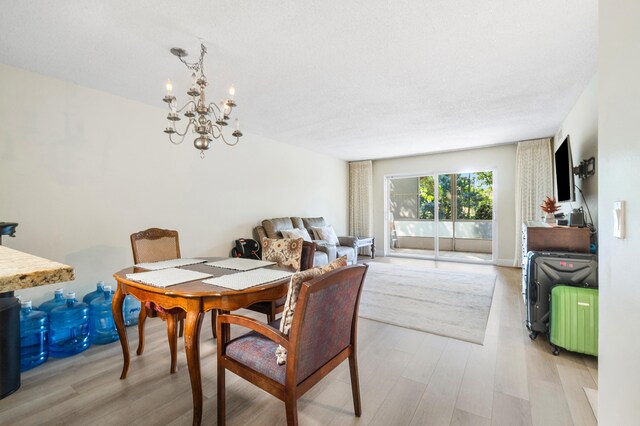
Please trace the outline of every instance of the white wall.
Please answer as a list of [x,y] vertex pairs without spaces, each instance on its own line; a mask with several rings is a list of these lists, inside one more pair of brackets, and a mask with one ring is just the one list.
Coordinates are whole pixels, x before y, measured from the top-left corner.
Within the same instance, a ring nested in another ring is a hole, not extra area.
[[[599,242],[600,330],[599,361],[599,424],[604,425],[636,425],[640,420],[640,364],[638,360],[640,353],[640,269],[638,265],[640,250],[640,193],[637,182],[640,160],[640,46],[638,42],[640,38],[640,4],[637,0],[599,1],[599,124],[598,132],[599,196]],[[612,214],[613,202],[624,199],[627,204],[627,239],[615,239],[612,234],[613,225]]]
[[[578,166],[580,162],[594,156],[596,160],[596,175],[583,180],[574,175],[575,184],[582,189],[595,224],[598,220],[598,182],[599,168],[597,151],[598,147],[598,78],[597,73],[591,80],[570,112],[563,122],[554,139],[554,152],[563,141],[566,135],[570,135],[570,140],[574,166]],[[561,203],[562,211],[568,214],[571,210],[571,205],[575,208],[582,206],[587,214],[587,209],[580,193],[576,190],[576,203]]]
[[516,144],[509,144],[500,146],[412,157],[407,157],[373,161],[373,209],[374,231],[379,252],[383,253],[385,231],[384,226],[384,196],[385,176],[394,175],[446,172],[453,173],[494,170],[494,205],[497,209],[497,227],[495,234],[497,238],[497,264],[512,266],[515,250],[515,215],[514,211],[515,183],[515,162]]
[[[182,256],[227,256],[235,238],[252,236],[252,228],[265,218],[284,216],[324,216],[340,234],[347,232],[348,164],[344,162],[247,133],[235,148],[216,141],[203,160],[188,138],[182,145],[172,146],[164,133],[166,109],[155,107],[0,64],[0,220],[19,222],[15,238],[2,238],[6,246],[75,266],[76,280],[64,286],[81,294],[95,289],[95,282],[101,279],[113,284],[113,273],[133,263],[128,235],[151,226],[179,230]],[[56,285],[18,292],[36,304],[50,297]]]

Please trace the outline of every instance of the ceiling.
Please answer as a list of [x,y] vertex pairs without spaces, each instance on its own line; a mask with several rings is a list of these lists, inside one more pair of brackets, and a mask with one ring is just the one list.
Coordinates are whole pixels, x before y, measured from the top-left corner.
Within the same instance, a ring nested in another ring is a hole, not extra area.
[[209,98],[222,99],[231,83],[236,86],[237,110],[247,140],[253,134],[349,160],[376,159],[493,145],[553,135],[597,69],[597,0],[458,0],[396,0],[252,1],[80,0],[22,0],[3,3],[0,20],[0,62],[48,75],[163,108],[164,82],[170,77],[182,104],[191,74],[168,50],[176,45],[191,52],[187,60],[196,61],[201,38],[210,52],[205,58],[205,70],[210,83]]

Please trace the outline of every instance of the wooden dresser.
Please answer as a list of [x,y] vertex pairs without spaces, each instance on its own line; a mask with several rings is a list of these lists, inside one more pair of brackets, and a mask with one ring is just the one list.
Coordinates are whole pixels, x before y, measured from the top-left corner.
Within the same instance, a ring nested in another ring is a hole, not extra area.
[[585,253],[589,253],[590,247],[590,230],[587,228],[581,228],[551,225],[543,222],[531,221],[523,222],[522,235],[522,244],[523,258],[526,258],[526,254],[530,251],[555,251]]
[[522,256],[521,263],[523,271],[523,292],[526,287],[526,276],[527,254],[530,251],[563,252],[590,253],[590,230],[586,228],[570,227],[553,225],[538,221],[525,221],[522,227]]

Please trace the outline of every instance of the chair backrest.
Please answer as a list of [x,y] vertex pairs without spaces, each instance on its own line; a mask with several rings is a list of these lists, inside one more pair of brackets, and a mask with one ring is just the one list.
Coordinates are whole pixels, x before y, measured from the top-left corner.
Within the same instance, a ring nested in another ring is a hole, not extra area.
[[368,265],[354,265],[335,270],[302,284],[290,332],[290,346],[287,358],[287,377],[296,377],[295,382],[300,383],[350,345],[355,348],[359,301]]
[[316,243],[304,241],[303,243],[301,259],[300,266],[300,271],[304,271],[313,267],[314,257],[317,247]]
[[135,264],[146,262],[153,262],[180,258],[179,238],[178,231],[155,228],[151,228],[144,231],[132,234],[130,237],[134,261]]

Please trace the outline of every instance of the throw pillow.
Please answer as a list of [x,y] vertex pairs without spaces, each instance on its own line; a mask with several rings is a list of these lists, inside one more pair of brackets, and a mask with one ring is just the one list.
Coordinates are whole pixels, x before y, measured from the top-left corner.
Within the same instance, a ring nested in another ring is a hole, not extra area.
[[262,254],[263,260],[268,261],[276,262],[279,267],[290,267],[296,271],[300,271],[300,265],[302,252],[303,240],[302,238],[296,239],[272,239],[264,237],[262,241]]
[[339,240],[332,226],[330,224],[329,226],[319,227],[313,227],[312,229],[317,238],[318,239],[326,241],[331,244],[340,245]]
[[[305,282],[331,271],[347,265],[347,256],[342,256],[331,263],[318,268],[314,268],[294,274],[291,278],[283,310],[280,326],[280,331],[288,336],[291,327],[301,286]],[[278,365],[283,365],[286,361],[287,350],[283,347],[279,345],[275,352]]]
[[292,239],[303,238],[304,241],[310,242],[312,241],[311,237],[306,229],[302,229],[294,228],[292,229],[286,230],[282,230],[281,232],[284,238]]

